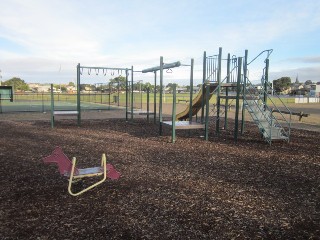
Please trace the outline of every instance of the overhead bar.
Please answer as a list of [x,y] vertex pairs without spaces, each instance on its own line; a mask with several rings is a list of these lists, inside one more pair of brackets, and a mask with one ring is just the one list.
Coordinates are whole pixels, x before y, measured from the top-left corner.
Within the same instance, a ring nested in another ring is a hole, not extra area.
[[102,67],[94,67],[80,66],[80,68],[89,69],[97,69],[112,70],[117,70],[115,71],[120,70],[124,71],[128,70],[132,70],[131,69],[125,68],[116,68]]
[[[168,69],[178,67],[182,66],[181,65],[180,61],[175,62],[166,64],[163,64],[163,68],[161,69]],[[156,67],[149,68],[142,70],[142,73],[155,72],[159,70],[160,70],[160,66],[156,66]]]

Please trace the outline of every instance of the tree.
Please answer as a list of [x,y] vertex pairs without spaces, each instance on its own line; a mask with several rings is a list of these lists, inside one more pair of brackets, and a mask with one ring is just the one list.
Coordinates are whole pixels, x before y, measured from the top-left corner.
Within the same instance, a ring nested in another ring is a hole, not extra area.
[[305,80],[305,85],[309,85],[313,83],[312,80],[307,80],[306,82]]
[[112,88],[118,88],[118,83],[119,85],[119,89],[121,90],[125,90],[126,86],[126,78],[122,76],[119,76],[113,79],[110,79],[110,83]]
[[25,81],[19,78],[15,77],[13,78],[12,78],[6,81],[2,82],[3,85],[13,86],[13,88],[14,90],[27,91],[29,90],[29,87],[27,83],[25,83]]
[[278,93],[280,93],[288,89],[289,89],[289,88],[291,84],[291,78],[289,77],[281,77],[280,79],[274,80],[273,81],[273,86],[274,90]]
[[63,92],[67,92],[67,90],[66,86],[61,86],[61,91]]
[[75,84],[73,82],[69,82],[68,86],[73,86],[74,88]]
[[169,88],[170,93],[173,89],[173,87],[175,84],[177,88],[178,86],[178,85],[174,83],[168,83],[166,86],[166,88]]
[[143,91],[147,91],[148,87],[151,93],[152,91],[153,93],[154,86],[150,83],[148,82],[144,84],[143,87]]

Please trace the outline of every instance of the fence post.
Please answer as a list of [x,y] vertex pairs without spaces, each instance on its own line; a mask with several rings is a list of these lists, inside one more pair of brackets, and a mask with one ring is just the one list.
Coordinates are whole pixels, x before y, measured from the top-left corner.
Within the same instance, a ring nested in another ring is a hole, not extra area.
[[2,113],[2,106],[1,93],[0,94],[0,113]]
[[44,102],[43,91],[41,97],[42,95],[42,111],[44,114],[45,111],[44,106]]
[[50,88],[51,92],[51,128],[54,128],[54,97],[53,88],[53,84],[51,84],[51,90]]
[[150,89],[148,86],[147,91],[147,121],[149,124],[149,99]]

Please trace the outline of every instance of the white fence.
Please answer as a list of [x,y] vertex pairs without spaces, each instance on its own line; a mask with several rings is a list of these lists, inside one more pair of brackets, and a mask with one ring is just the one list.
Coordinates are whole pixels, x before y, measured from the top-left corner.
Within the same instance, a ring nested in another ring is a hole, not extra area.
[[295,99],[295,103],[320,103],[320,97],[296,97]]

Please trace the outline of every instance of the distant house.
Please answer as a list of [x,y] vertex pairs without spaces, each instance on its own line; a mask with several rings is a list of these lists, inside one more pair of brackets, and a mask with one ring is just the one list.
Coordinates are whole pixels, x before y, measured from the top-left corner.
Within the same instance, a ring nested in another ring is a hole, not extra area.
[[76,93],[76,87],[74,86],[68,86],[70,85],[66,86],[66,88],[68,93]]
[[181,87],[176,89],[177,93],[184,93],[188,92],[186,87]]
[[35,83],[31,83],[27,85],[29,86],[29,87],[32,92],[49,92],[51,87],[49,84],[43,84]]
[[310,87],[311,85],[310,92],[310,97],[320,97],[320,84],[311,84]]
[[291,87],[291,95],[307,95],[311,97],[320,97],[320,84],[316,84],[310,83],[307,84],[303,83],[293,83]]

